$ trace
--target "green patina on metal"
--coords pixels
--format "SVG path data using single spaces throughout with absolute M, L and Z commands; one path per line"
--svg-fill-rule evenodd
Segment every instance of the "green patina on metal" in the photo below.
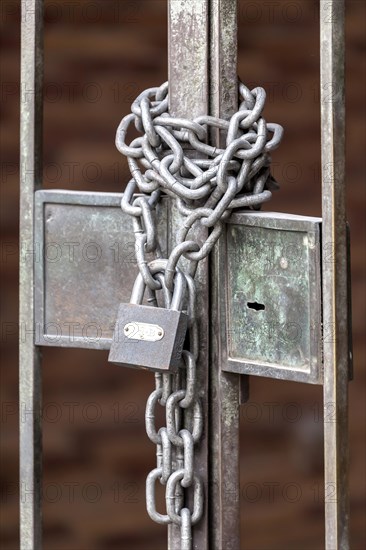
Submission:
M 226 244 L 227 301 L 227 334 L 228 356 L 230 361 L 244 364 L 239 371 L 244 373 L 276 376 L 276 370 L 279 378 L 296 379 L 298 373 L 302 376 L 313 375 L 315 365 L 318 374 L 314 377 L 319 379 L 321 367 L 321 319 L 320 312 L 321 296 L 320 273 L 320 219 L 262 213 L 237 214 L 235 219 L 227 225 Z M 272 370 L 267 373 L 259 370 L 260 366 Z
M 306 233 L 275 230 L 257 227 L 231 226 L 228 236 L 229 249 L 228 254 L 230 281 L 229 288 L 231 309 L 231 330 L 230 337 L 232 356 L 258 360 L 306 369 L 308 367 L 310 351 L 310 318 L 308 260 L 309 240 Z

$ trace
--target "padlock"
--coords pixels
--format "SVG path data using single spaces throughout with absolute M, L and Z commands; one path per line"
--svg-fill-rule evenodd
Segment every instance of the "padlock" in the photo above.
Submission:
M 182 351 L 187 329 L 188 315 L 180 310 L 186 287 L 186 280 L 183 274 L 177 270 L 174 280 L 174 290 L 169 309 L 164 308 L 141 305 L 146 286 L 140 273 L 137 277 L 132 292 L 130 303 L 126 304 L 122 303 L 119 308 L 111 346 L 108 361 L 121 366 L 136 368 L 142 368 L 159 372 L 176 372 L 181 362 Z

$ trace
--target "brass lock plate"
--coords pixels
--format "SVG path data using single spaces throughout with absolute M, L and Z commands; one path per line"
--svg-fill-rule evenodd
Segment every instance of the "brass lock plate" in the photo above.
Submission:
M 234 213 L 226 225 L 225 245 L 220 247 L 220 259 L 225 275 L 225 290 L 221 296 L 223 370 L 232 372 L 313 383 L 322 383 L 322 379 L 321 266 L 321 219 L 317 218 L 265 212 Z

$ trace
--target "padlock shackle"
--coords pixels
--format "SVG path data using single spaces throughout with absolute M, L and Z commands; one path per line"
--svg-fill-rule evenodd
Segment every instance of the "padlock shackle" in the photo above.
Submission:
M 170 310 L 182 311 L 182 303 L 186 292 L 187 284 L 186 278 L 182 272 L 178 271 L 175 275 L 174 280 L 174 287 L 173 294 L 170 306 Z
M 132 291 L 130 301 L 131 304 L 136 304 L 141 305 L 143 300 L 146 285 L 140 272 L 136 278 Z
M 164 299 L 166 304 L 169 304 L 169 309 L 181 311 L 183 298 L 184 298 L 187 286 L 187 282 L 183 273 L 176 267 L 176 273 L 174 277 L 174 290 L 171 300 L 169 292 L 169 301 L 167 301 L 169 289 L 165 289 L 164 281 L 160 277 L 158 278 L 164 293 Z M 140 272 L 136 278 L 131 295 L 130 303 L 140 305 L 142 304 L 146 286 L 146 285 Z M 160 273 L 164 274 L 169 260 L 157 259 L 150 262 L 148 265 L 150 272 L 153 275 Z
M 155 277 L 159 282 L 161 284 L 163 296 L 164 304 L 164 308 L 169 309 L 171 304 L 172 294 L 167 287 L 166 288 L 164 274 L 160 272 L 156 273 Z

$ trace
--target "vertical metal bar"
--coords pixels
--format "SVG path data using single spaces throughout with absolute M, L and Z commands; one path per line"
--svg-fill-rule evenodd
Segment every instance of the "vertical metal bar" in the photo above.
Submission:
M 217 550 L 226 549 L 238 550 L 240 546 L 239 453 L 239 406 L 240 384 L 239 375 L 226 373 L 221 370 L 222 354 L 220 347 L 220 331 L 226 329 L 219 316 L 220 310 L 219 300 L 225 301 L 225 291 L 222 287 L 222 276 L 225 262 L 223 244 L 221 238 L 211 261 L 211 354 L 210 377 L 210 540 L 210 548 Z M 237 80 L 237 2 L 232 0 L 211 0 L 210 17 L 210 114 L 227 119 L 237 110 L 238 101 Z M 223 145 L 223 139 L 218 131 L 212 137 L 213 144 L 219 147 Z
M 344 89 L 344 0 L 321 0 L 320 7 L 321 89 L 321 130 L 323 246 L 324 253 L 322 262 L 323 276 L 324 374 L 324 432 L 326 549 L 332 550 L 349 548 L 348 535 L 348 425 L 347 413 L 348 407 L 348 379 L 347 262 L 347 247 L 345 201 L 345 112 Z
M 21 99 L 20 190 L 20 311 L 19 315 L 20 329 L 19 356 L 20 446 L 20 530 L 21 546 L 22 550 L 41 549 L 41 422 L 40 418 L 41 396 L 41 383 L 39 355 L 34 345 L 34 287 L 33 264 L 35 248 L 34 237 L 34 190 L 41 185 L 42 169 L 42 84 L 43 62 L 43 0 L 27 0 L 22 2 L 21 49 Z
M 208 113 L 208 67 L 209 47 L 208 22 L 209 12 L 209 0 L 169 0 L 168 48 L 170 113 L 174 115 L 192 118 Z M 197 303 L 198 324 L 200 337 L 200 354 L 197 366 L 197 390 L 203 406 L 204 426 L 202 439 L 195 449 L 195 469 L 204 483 L 205 493 L 205 509 L 202 519 L 192 530 L 192 547 L 197 550 L 208 550 L 208 516 L 207 512 L 208 462 L 208 432 L 207 428 L 208 408 L 208 325 L 207 313 L 209 307 L 208 276 L 208 260 L 202 260 L 200 264 L 195 278 L 198 292 Z M 180 548 L 181 542 L 178 530 L 173 524 L 168 531 L 168 549 Z M 174 236 L 182 222 L 182 218 L 176 209 L 172 209 L 170 234 Z M 198 239 L 207 239 L 207 232 L 204 228 L 199 230 Z

